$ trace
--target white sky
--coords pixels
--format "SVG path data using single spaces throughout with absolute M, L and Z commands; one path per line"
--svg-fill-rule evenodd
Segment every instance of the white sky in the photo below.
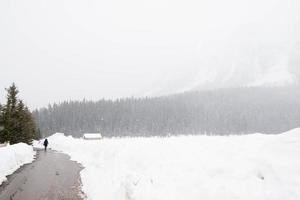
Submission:
M 299 76 L 300 52 L 300 5 L 299 0 L 150 0 L 112 0 L 108 1 L 100 0 L 0 0 L 0 102 L 4 102 L 5 88 L 15 81 L 21 92 L 21 96 L 31 108 L 45 106 L 49 103 L 72 99 L 93 99 L 166 94 L 204 87 L 221 87 L 245 85 L 263 81 L 255 79 L 275 70 L 277 75 L 286 72 L 284 77 L 293 78 L 289 73 Z

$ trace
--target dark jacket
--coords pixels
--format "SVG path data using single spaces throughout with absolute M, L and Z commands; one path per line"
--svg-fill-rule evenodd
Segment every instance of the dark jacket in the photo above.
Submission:
M 46 138 L 43 144 L 44 146 L 48 146 L 48 140 Z

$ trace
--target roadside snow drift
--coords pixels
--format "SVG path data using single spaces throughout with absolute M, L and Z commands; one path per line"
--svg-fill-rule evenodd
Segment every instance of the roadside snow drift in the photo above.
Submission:
M 1 186 L 2 182 L 6 181 L 6 176 L 11 174 L 24 164 L 30 163 L 34 160 L 35 152 L 33 149 L 33 147 L 23 143 L 19 143 L 14 145 L 9 145 L 5 147 L 0 147 L 0 184 Z
M 98 141 L 89 141 L 67 137 L 62 134 L 55 134 L 49 138 L 50 147 L 68 154 L 75 160 L 82 164 L 85 168 L 81 173 L 83 189 L 89 200 L 189 200 L 230 200 L 234 199 L 247 200 L 280 200 L 284 199 L 293 200 L 300 200 L 300 128 L 280 135 L 267 135 L 257 134 L 242 136 L 188 136 L 165 138 L 143 138 L 105 139 Z

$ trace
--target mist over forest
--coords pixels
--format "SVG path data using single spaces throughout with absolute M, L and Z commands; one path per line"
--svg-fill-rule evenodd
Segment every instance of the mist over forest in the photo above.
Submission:
M 286 131 L 293 128 L 300 126 L 300 90 L 299 86 L 292 86 L 288 87 L 254 87 L 242 88 L 220 89 L 205 91 L 196 91 L 166 96 L 146 98 L 126 98 L 114 100 L 109 100 L 89 101 L 85 100 L 79 101 L 67 101 L 50 105 L 46 108 L 33 111 L 34 116 L 43 136 L 48 136 L 56 132 L 61 132 L 78 137 L 87 132 L 101 132 L 105 137 L 122 136 L 163 136 L 189 134 L 221 135 L 258 133 L 274 134 Z

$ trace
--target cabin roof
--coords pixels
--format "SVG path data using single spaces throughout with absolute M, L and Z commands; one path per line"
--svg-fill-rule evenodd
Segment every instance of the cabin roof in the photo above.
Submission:
M 84 133 L 83 136 L 84 138 L 95 139 L 102 138 L 102 137 L 101 133 Z

